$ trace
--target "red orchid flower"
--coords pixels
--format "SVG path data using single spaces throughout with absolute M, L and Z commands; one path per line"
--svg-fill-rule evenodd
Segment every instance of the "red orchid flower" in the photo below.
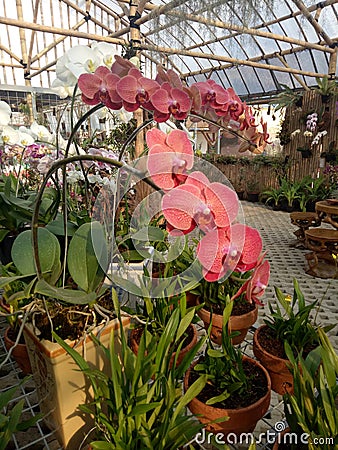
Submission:
M 78 85 L 82 93 L 82 100 L 87 104 L 94 105 L 102 103 L 107 107 L 114 110 L 119 110 L 122 106 L 122 100 L 116 91 L 116 85 L 120 78 L 116 75 L 112 74 L 110 70 L 106 67 L 100 65 L 93 74 L 85 73 L 86 74 L 81 74 L 78 80 Z
M 265 254 L 263 254 L 259 259 L 257 264 L 251 276 L 242 286 L 239 290 L 232 298 L 232 300 L 238 297 L 245 292 L 245 297 L 249 303 L 254 302 L 259 305 L 263 305 L 260 298 L 264 293 L 269 281 L 270 275 L 270 265 L 268 261 L 264 260 Z
M 201 100 L 202 106 L 209 105 L 211 108 L 216 109 L 220 108 L 229 101 L 230 96 L 226 89 L 219 85 L 213 80 L 206 80 L 208 81 L 195 83 L 191 86 L 198 88 L 201 96 Z
M 235 92 L 232 88 L 227 88 L 228 97 L 228 101 L 219 107 L 215 109 L 217 116 L 226 116 L 229 120 L 232 119 L 237 121 L 242 114 L 244 110 L 244 106 L 242 102 Z
M 115 61 L 112 65 L 111 70 L 111 72 L 121 78 L 127 75 L 130 69 L 135 68 L 135 65 L 128 60 L 119 56 L 120 55 L 115 55 Z
M 138 69 L 134 67 L 129 70 L 128 75 L 121 78 L 117 84 L 116 89 L 123 101 L 123 106 L 127 111 L 132 112 L 136 111 L 141 105 L 146 109 L 153 109 L 149 100 L 153 93 L 157 91 L 160 87 L 156 81 L 144 77 Z
M 239 223 L 237 223 L 228 228 L 217 228 L 206 234 L 200 241 L 197 248 L 197 257 L 202 265 L 204 278 L 208 281 L 218 281 L 226 275 L 234 271 L 245 272 L 252 269 L 256 266 L 258 258 L 262 250 L 262 241 L 259 232 L 255 229 Z
M 154 128 L 147 132 L 146 137 L 146 141 L 149 148 L 148 159 L 148 171 L 154 182 L 163 190 L 170 190 L 184 182 L 187 176 L 187 170 L 191 169 L 193 165 L 194 155 L 192 145 L 188 138 L 187 134 L 181 130 L 174 130 L 167 134 L 158 129 Z
M 191 108 L 192 101 L 189 95 L 182 89 L 172 87 L 169 83 L 165 82 L 161 86 L 150 98 L 154 111 L 154 120 L 158 122 L 164 122 L 168 120 L 171 115 L 178 120 L 182 120 L 186 119 Z
M 257 126 L 255 117 L 253 114 L 252 108 L 249 106 L 244 102 L 243 107 L 244 105 L 244 110 L 242 115 L 239 117 L 240 127 L 239 129 L 242 131 L 251 127 L 255 127 Z
M 225 185 L 217 182 L 211 183 L 203 173 L 196 171 L 187 177 L 184 184 L 176 187 L 164 195 L 162 201 L 162 207 L 163 213 L 169 225 L 169 230 L 181 230 L 185 235 L 197 227 L 203 232 L 207 233 L 216 228 L 228 228 L 237 216 L 239 207 L 236 193 Z

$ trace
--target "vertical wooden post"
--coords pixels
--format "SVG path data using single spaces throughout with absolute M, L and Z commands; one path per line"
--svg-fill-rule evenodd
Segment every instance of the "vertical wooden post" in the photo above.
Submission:
M 25 72 L 25 86 L 31 86 L 31 80 L 26 78 L 27 58 L 27 50 L 26 37 L 24 28 L 19 27 L 19 31 L 20 41 L 22 57 L 21 63 Z M 33 116 L 32 97 L 31 93 L 27 93 L 26 98 L 27 104 L 29 108 L 28 118 L 30 125 L 34 120 Z M 18 20 L 23 22 L 24 18 L 23 17 L 23 13 L 22 4 L 21 0 L 16 0 L 16 3 Z

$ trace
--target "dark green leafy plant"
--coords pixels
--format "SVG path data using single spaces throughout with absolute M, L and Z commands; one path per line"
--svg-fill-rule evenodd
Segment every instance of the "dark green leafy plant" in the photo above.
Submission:
M 169 320 L 160 339 L 152 338 L 147 346 L 144 332 L 137 357 L 128 346 L 121 322 L 121 355 L 116 352 L 113 335 L 111 340 L 110 349 L 105 348 L 99 343 L 110 363 L 111 371 L 110 376 L 96 369 L 92 369 L 78 353 L 55 335 L 57 342 L 64 347 L 87 377 L 93 389 L 93 402 L 79 407 L 86 414 L 93 414 L 95 418 L 97 437 L 91 444 L 94 450 L 124 449 L 133 450 L 145 449 L 156 450 L 171 450 L 179 448 L 190 442 L 202 426 L 193 416 L 186 415 L 185 406 L 203 389 L 207 377 L 201 377 L 182 395 L 179 380 L 192 361 L 199 347 L 193 348 L 185 357 L 179 366 L 174 365 L 170 367 L 173 343 L 180 347 L 184 330 L 177 309 Z M 116 292 L 113 296 L 115 303 L 115 310 L 119 311 Z
M 228 324 L 233 305 L 228 296 L 228 303 L 223 312 L 223 323 L 222 342 L 221 349 L 215 349 L 209 339 L 207 342 L 207 348 L 204 355 L 195 366 L 194 370 L 200 373 L 202 376 L 207 378 L 207 383 L 212 384 L 220 394 L 207 400 L 205 404 L 212 405 L 221 402 L 229 397 L 236 392 L 236 395 L 243 395 L 247 390 L 249 385 L 249 381 L 243 369 L 243 356 L 239 348 L 233 346 L 231 339 L 232 336 L 229 331 Z
M 291 369 L 294 380 L 294 393 L 284 395 L 284 403 L 286 418 L 291 432 L 300 435 L 307 432 L 309 444 L 305 447 L 311 450 L 329 450 L 338 447 L 338 411 L 337 406 L 338 386 L 337 382 L 338 372 L 338 357 L 323 329 L 317 328 L 320 345 L 304 359 L 301 355 L 295 357 L 289 344 L 285 342 L 285 350 L 291 364 Z M 292 445 L 295 450 L 299 445 Z
M 295 278 L 294 283 L 294 289 L 293 298 L 288 300 L 279 288 L 275 287 L 277 302 L 275 308 L 269 302 L 270 317 L 264 320 L 265 324 L 272 330 L 274 337 L 282 342 L 287 342 L 294 353 L 300 352 L 305 348 L 311 349 L 319 344 L 318 334 L 317 331 L 318 327 L 315 323 L 315 319 L 311 318 L 311 314 L 319 303 L 316 301 L 306 304 L 304 296 L 301 291 L 297 280 Z M 325 332 L 334 327 L 334 325 L 325 327 Z M 284 312 L 280 307 L 281 304 Z

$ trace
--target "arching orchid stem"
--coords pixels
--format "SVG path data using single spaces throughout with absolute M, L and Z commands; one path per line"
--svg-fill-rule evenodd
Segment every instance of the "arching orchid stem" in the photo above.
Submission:
M 258 146 L 254 143 L 250 141 L 251 140 L 244 137 L 239 133 L 234 130 L 233 130 L 227 126 L 225 126 L 206 117 L 202 115 L 195 113 L 190 113 L 189 116 L 196 118 L 197 118 L 226 131 L 229 133 L 250 144 L 250 146 L 254 148 L 258 148 Z
M 40 189 L 38 191 L 35 203 L 32 220 L 32 239 L 33 253 L 35 264 L 36 272 L 39 279 L 42 279 L 42 274 L 40 261 L 38 253 L 38 217 L 44 191 L 47 185 L 48 181 L 58 169 L 71 163 L 78 161 L 94 161 L 101 162 L 112 165 L 118 168 L 122 168 L 128 172 L 136 176 L 158 191 L 162 190 L 150 179 L 145 177 L 145 173 L 138 170 L 120 161 L 98 155 L 90 155 L 86 154 L 84 155 L 77 155 L 60 160 L 55 162 L 46 174 Z
M 126 149 L 131 143 L 135 138 L 139 132 L 147 126 L 151 124 L 154 120 L 153 119 L 149 119 L 141 124 L 139 127 L 137 127 L 127 140 L 123 144 L 119 154 L 119 161 L 121 160 Z
M 233 281 L 235 281 L 243 284 L 248 280 L 245 278 L 237 277 L 237 275 L 236 277 L 233 273 L 230 275 L 230 279 Z

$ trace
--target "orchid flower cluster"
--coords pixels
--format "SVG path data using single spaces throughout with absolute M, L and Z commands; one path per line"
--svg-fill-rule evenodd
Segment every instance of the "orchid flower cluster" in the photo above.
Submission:
M 219 182 L 211 182 L 205 174 L 200 171 L 193 171 L 194 155 L 192 145 L 185 132 L 181 130 L 173 130 L 168 135 L 158 129 L 154 128 L 147 132 L 146 139 L 149 148 L 148 159 L 148 172 L 152 179 L 164 192 L 162 199 L 162 211 L 167 223 L 167 228 L 172 236 L 187 235 L 197 228 L 202 236 L 198 243 L 196 255 L 202 267 L 204 279 L 209 282 L 221 282 L 235 273 L 247 275 L 242 278 L 242 284 L 237 292 L 233 293 L 233 300 L 243 294 L 247 301 L 259 303 L 269 280 L 270 270 L 269 262 L 265 260 L 262 251 L 262 240 L 258 231 L 237 221 L 239 209 L 239 203 L 236 193 L 229 187 Z
M 171 69 L 166 71 L 158 65 L 156 80 L 145 77 L 137 67 L 130 61 L 115 55 L 115 61 L 109 69 L 106 65 L 98 66 L 94 73 L 82 73 L 78 79 L 78 86 L 82 93 L 82 99 L 86 104 L 95 105 L 102 103 L 111 110 L 119 110 L 123 107 L 127 112 L 134 112 L 140 107 L 152 113 L 154 121 L 159 123 L 164 122 L 171 118 L 182 121 L 189 116 L 194 120 L 198 121 L 205 118 L 228 130 L 232 130 L 244 138 L 239 152 L 249 150 L 255 153 L 261 153 L 268 142 L 267 124 L 262 120 L 257 124 L 251 107 L 241 101 L 232 88 L 225 89 L 212 80 L 194 83 L 189 87 L 184 85 L 177 74 Z

